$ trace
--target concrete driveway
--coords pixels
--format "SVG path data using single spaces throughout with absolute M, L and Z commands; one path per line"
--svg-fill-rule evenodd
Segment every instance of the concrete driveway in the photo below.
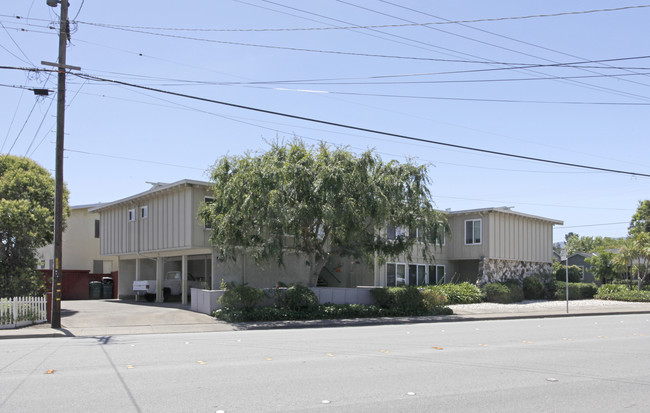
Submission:
M 130 300 L 74 300 L 61 302 L 61 322 L 63 329 L 73 336 L 103 336 L 125 334 L 174 333 L 224 331 L 232 331 L 237 329 L 224 322 L 219 321 L 208 315 L 191 311 L 189 307 L 176 303 L 157 303 L 137 302 Z

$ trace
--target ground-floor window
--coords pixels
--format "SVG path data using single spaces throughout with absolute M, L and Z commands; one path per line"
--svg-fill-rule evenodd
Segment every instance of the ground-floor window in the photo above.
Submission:
M 431 284 L 441 284 L 445 282 L 445 265 L 439 265 L 413 264 L 399 263 L 386 263 L 386 286 L 416 285 L 417 286 Z
M 387 267 L 387 286 L 398 286 L 406 284 L 406 264 L 400 263 L 388 263 L 386 269 Z
M 430 284 L 443 284 L 445 281 L 445 265 L 430 265 L 428 275 L 429 275 L 428 282 Z

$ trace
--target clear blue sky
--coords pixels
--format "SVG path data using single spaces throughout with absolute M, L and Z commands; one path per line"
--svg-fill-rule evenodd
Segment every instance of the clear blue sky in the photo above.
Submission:
M 66 62 L 82 68 L 81 73 L 242 105 L 453 144 L 577 164 L 649 174 L 650 62 L 648 44 L 650 7 L 583 13 L 574 13 L 647 4 L 639 1 L 456 1 L 372 0 L 351 2 L 328 0 L 300 1 L 224 0 L 111 2 L 72 0 L 69 14 L 73 24 Z M 624 236 L 639 200 L 650 198 L 650 178 L 532 162 L 306 122 L 70 76 L 68 80 L 64 175 L 73 205 L 113 201 L 149 189 L 148 182 L 171 182 L 185 178 L 208 180 L 207 170 L 219 157 L 266 150 L 269 140 L 297 135 L 312 143 L 322 140 L 358 151 L 374 148 L 384 160 L 412 158 L 430 164 L 431 190 L 438 208 L 457 210 L 510 205 L 517 211 L 562 220 L 566 225 L 555 229 L 554 241 L 561 241 L 569 230 L 581 235 Z M 37 99 L 31 91 L 12 86 L 56 89 L 56 76 L 0 69 L 0 152 L 29 156 L 54 173 L 55 94 Z M 56 61 L 58 53 L 58 12 L 43 0 L 21 0 L 0 4 L 0 66 L 44 68 L 40 61 Z

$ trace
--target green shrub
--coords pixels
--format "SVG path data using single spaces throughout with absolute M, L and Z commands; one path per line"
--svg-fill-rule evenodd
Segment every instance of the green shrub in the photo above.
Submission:
M 253 308 L 247 311 L 226 309 L 216 310 L 212 315 L 221 320 L 229 322 L 277 321 L 298 320 L 352 319 L 350 318 L 357 318 L 408 316 L 412 314 L 402 314 L 395 310 L 380 307 L 376 305 L 346 304 L 341 305 L 328 304 L 324 305 L 320 305 L 310 311 L 297 311 L 286 308 L 270 307 L 259 307 Z M 448 315 L 453 314 L 452 310 L 448 307 L 442 306 L 429 311 L 426 315 Z
M 483 286 L 482 289 L 484 296 L 484 300 L 488 302 L 503 303 L 512 303 L 511 298 L 510 289 L 505 284 L 501 283 L 488 283 Z
M 569 283 L 579 283 L 582 279 L 583 271 L 581 267 L 574 265 L 570 265 L 568 273 Z M 566 267 L 562 264 L 558 269 L 555 274 L 557 281 L 562 281 L 566 282 Z
M 306 287 L 301 285 L 293 285 L 281 293 L 277 296 L 277 305 L 280 307 L 298 311 L 302 310 L 309 311 L 317 307 L 319 303 L 316 295 L 313 291 Z
M 530 276 L 523 279 L 523 291 L 525 299 L 532 300 L 537 300 L 545 298 L 545 292 L 544 285 L 541 279 L 535 276 Z
M 553 279 L 549 280 L 544 284 L 545 290 L 546 298 L 550 300 L 555 300 L 556 298 L 556 293 L 558 289 L 558 285 L 559 281 L 554 280 L 556 279 Z
M 638 291 L 638 289 L 631 289 L 625 285 L 621 285 L 605 284 L 600 287 L 594 298 L 598 299 L 635 302 L 650 302 L 650 291 Z
M 624 292 L 630 290 L 627 285 L 617 284 L 603 284 L 598 290 L 598 294 L 608 294 Z
M 227 284 L 225 293 L 220 297 L 218 301 L 222 306 L 225 309 L 236 311 L 249 311 L 255 307 L 265 296 L 265 293 L 260 289 L 251 287 L 246 284 L 237 284 L 233 282 Z
M 524 300 L 524 293 L 520 281 L 516 279 L 510 279 L 503 282 L 503 284 L 507 286 L 509 290 L 510 296 L 510 302 L 520 302 Z
M 439 292 L 429 289 L 425 289 L 420 291 L 420 292 L 425 310 L 429 311 L 433 311 L 439 308 L 444 307 L 447 302 L 447 297 Z
M 608 284 L 600 287 L 597 294 L 593 297 L 602 300 L 626 301 L 641 302 L 650 302 L 650 291 L 641 291 L 634 289 L 630 289 L 622 285 L 613 286 Z M 624 287 L 619 289 L 603 288 L 604 287 Z
M 409 316 L 428 315 L 434 313 L 439 313 L 444 306 L 447 300 L 445 296 L 434 290 L 430 289 L 419 289 L 413 286 L 407 286 L 403 287 L 392 287 L 371 289 L 371 293 L 375 301 L 377 306 L 388 311 L 389 315 L 394 316 Z
M 584 298 L 582 295 L 581 286 L 582 283 L 569 283 L 569 300 L 580 300 Z M 555 300 L 566 300 L 566 282 L 556 281 L 557 289 L 555 295 Z
M 596 295 L 598 291 L 598 288 L 595 284 L 591 283 L 580 283 L 579 286 L 580 293 L 583 299 L 592 299 Z
M 391 302 L 391 309 L 411 315 L 416 315 L 426 310 L 422 296 L 419 290 L 415 287 L 411 286 L 399 287 L 390 288 L 389 291 L 392 295 Z
M 370 292 L 377 306 L 387 309 L 391 306 L 391 295 L 389 292 L 389 288 L 373 288 Z
M 465 304 L 480 303 L 482 300 L 482 294 L 480 289 L 477 286 L 466 282 L 458 284 L 452 284 L 454 283 L 435 285 L 427 286 L 426 290 L 432 290 L 444 295 L 447 299 L 447 305 L 458 304 Z

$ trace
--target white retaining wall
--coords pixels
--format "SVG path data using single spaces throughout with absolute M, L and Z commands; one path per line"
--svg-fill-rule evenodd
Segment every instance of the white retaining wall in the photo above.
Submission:
M 310 289 L 316 294 L 320 304 L 332 303 L 333 304 L 363 304 L 367 305 L 374 304 L 375 302 L 370 292 L 374 287 L 340 288 L 332 287 L 315 287 Z M 211 315 L 213 312 L 221 307 L 217 300 L 224 294 L 224 290 L 204 290 L 191 288 L 191 310 Z M 273 298 L 264 300 L 263 305 L 272 305 Z M 265 291 L 270 292 L 274 289 L 265 289 Z

